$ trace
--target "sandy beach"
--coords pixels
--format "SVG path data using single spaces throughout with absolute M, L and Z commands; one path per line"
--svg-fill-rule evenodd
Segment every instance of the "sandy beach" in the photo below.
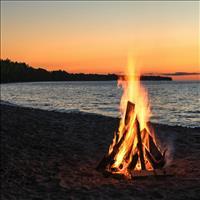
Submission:
M 171 160 L 170 165 L 165 168 L 175 175 L 167 177 L 150 177 L 142 179 L 128 180 L 109 177 L 105 177 L 99 172 L 94 170 L 106 152 L 113 138 L 113 134 L 117 127 L 119 119 L 97 115 L 81 113 L 63 113 L 11 106 L 7 105 L 1 105 L 1 151 L 2 157 L 1 168 L 1 185 L 2 189 L 1 196 L 2 200 L 11 200 L 17 199 L 24 200 L 35 199 L 33 200 L 52 199 L 58 200 L 67 199 L 162 199 L 200 199 L 200 128 L 186 128 L 175 126 L 174 127 L 165 125 L 153 124 L 157 135 L 163 144 L 167 144 L 171 153 Z

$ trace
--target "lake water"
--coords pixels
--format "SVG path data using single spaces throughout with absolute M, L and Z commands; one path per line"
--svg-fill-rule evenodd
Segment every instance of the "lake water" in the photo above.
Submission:
M 37 108 L 48 110 L 57 110 L 63 112 L 78 112 L 80 111 L 99 114 L 116 117 L 120 116 L 119 109 L 119 104 L 122 93 L 122 89 L 117 87 L 117 81 L 109 81 L 97 82 L 93 81 L 91 82 L 46 82 L 24 83 L 1 84 L 1 100 L 22 106 Z M 153 122 L 171 125 L 177 125 L 191 127 L 200 127 L 200 82 L 189 81 L 185 82 L 181 81 L 147 81 L 142 83 L 148 90 L 153 115 L 151 121 Z

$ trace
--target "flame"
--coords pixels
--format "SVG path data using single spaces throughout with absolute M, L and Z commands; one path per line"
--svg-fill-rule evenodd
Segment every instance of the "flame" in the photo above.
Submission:
M 129 173 L 128 168 L 133 158 L 136 153 L 141 154 L 138 151 L 138 142 L 137 131 L 135 123 L 136 117 L 138 121 L 140 129 L 142 144 L 143 152 L 145 152 L 145 148 L 149 151 L 149 133 L 154 142 L 157 146 L 155 138 L 154 132 L 148 125 L 149 120 L 151 115 L 150 109 L 150 105 L 148 101 L 148 96 L 147 92 L 140 82 L 140 73 L 136 69 L 134 61 L 131 57 L 128 60 L 128 64 L 126 73 L 125 77 L 119 79 L 117 84 L 123 88 L 123 94 L 121 99 L 120 106 L 121 118 L 118 130 L 119 131 L 114 134 L 114 138 L 112 144 L 110 145 L 108 155 L 109 155 L 114 151 L 114 147 L 120 140 L 123 136 L 123 142 L 120 146 L 118 151 L 114 158 L 114 161 L 109 170 L 113 173 L 118 173 L 123 174 L 127 177 Z M 130 119 L 128 124 L 125 123 L 125 117 L 127 106 L 127 101 L 129 101 L 135 104 L 134 111 L 131 111 Z M 153 170 L 153 169 L 145 154 L 144 155 L 144 159 L 146 170 Z M 140 159 L 138 159 L 134 170 L 142 170 Z M 146 128 L 147 132 L 143 131 Z M 116 169 L 112 171 L 111 169 Z

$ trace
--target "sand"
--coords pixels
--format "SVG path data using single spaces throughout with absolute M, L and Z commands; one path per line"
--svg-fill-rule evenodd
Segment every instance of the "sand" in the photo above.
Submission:
M 157 134 L 162 144 L 167 144 L 170 151 L 170 155 L 171 161 L 166 169 L 175 175 L 167 177 L 150 177 L 142 179 L 136 179 L 130 180 L 105 177 L 100 173 L 95 170 L 95 168 L 106 152 L 113 137 L 113 133 L 117 127 L 119 119 L 97 115 L 78 113 L 60 113 L 52 111 L 45 111 L 36 109 L 8 106 L 10 105 L 1 105 L 1 175 L 1 181 L 2 187 L 1 196 L 2 200 L 7 199 L 33 200 L 52 199 L 58 200 L 67 199 L 169 199 L 200 199 L 200 128 L 192 128 L 174 127 L 165 125 L 153 124 Z

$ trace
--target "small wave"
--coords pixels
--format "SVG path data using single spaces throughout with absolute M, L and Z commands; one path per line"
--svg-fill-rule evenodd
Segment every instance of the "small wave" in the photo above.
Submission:
M 0 100 L 0 104 L 3 105 L 13 106 L 17 107 L 18 105 L 10 102 L 8 101 Z
M 50 106 L 52 104 L 46 103 L 44 103 L 43 106 Z
M 54 111 L 56 111 L 66 113 L 78 113 L 82 112 L 78 109 L 54 109 Z
M 26 106 L 19 105 L 6 101 L 0 100 L 0 104 L 2 105 L 6 105 L 10 106 L 26 108 L 38 109 L 42 110 L 58 112 L 63 113 L 75 113 L 83 115 L 89 115 L 105 117 L 118 118 L 121 116 L 119 115 L 110 115 L 109 113 L 103 112 L 99 113 L 93 112 L 89 112 L 77 109 L 62 109 L 46 108 L 42 108 Z M 153 123 L 166 125 L 171 126 L 176 126 L 190 128 L 200 128 L 200 127 L 197 123 L 193 123 L 189 125 L 186 122 L 184 126 L 183 123 L 179 123 L 178 121 L 172 122 L 164 120 L 160 120 L 162 119 L 160 117 L 159 120 L 155 117 L 153 118 L 151 118 L 151 120 Z
M 106 111 L 117 112 L 119 110 L 117 108 L 109 107 L 100 107 L 99 110 Z
M 200 110 L 195 110 L 197 111 L 187 111 L 187 113 L 189 113 L 200 114 Z

